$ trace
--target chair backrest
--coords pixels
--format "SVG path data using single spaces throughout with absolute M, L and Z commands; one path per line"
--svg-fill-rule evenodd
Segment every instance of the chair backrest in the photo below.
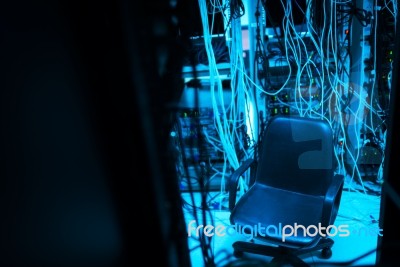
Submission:
M 288 116 L 287 117 L 279 116 L 271 119 L 262 135 L 260 155 L 256 175 L 255 182 L 290 191 L 295 191 L 302 194 L 321 196 L 325 194 L 328 187 L 333 177 L 334 172 L 333 133 L 328 123 L 322 120 L 308 118 Z

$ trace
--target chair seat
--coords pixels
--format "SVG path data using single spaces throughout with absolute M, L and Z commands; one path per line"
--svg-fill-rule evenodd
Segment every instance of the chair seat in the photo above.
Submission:
M 243 226 L 248 225 L 250 226 L 259 225 L 266 228 L 261 230 L 265 237 L 259 235 L 253 234 L 255 238 L 278 244 L 282 242 L 282 233 L 279 229 L 283 230 L 285 225 L 289 225 L 295 228 L 295 223 L 307 227 L 311 225 L 318 227 L 314 222 L 320 222 L 322 217 L 323 204 L 324 198 L 321 196 L 306 195 L 271 187 L 256 182 L 249 190 L 246 194 L 241 197 L 232 212 L 230 217 L 231 223 Z M 285 246 L 292 247 L 312 247 L 319 241 L 320 237 L 317 233 L 314 237 L 315 227 L 309 229 L 310 236 L 306 234 L 301 227 L 297 229 L 297 237 L 293 235 L 285 237 Z M 289 233 L 292 229 L 286 228 L 284 233 Z

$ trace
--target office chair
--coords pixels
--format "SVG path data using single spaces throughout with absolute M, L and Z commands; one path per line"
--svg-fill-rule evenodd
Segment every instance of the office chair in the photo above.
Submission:
M 229 181 L 229 197 L 230 223 L 243 229 L 243 233 L 251 234 L 254 238 L 249 241 L 236 241 L 233 245 L 235 257 L 242 257 L 244 252 L 268 256 L 272 258 L 271 262 L 278 264 L 291 264 L 295 266 L 308 266 L 303 260 L 301 256 L 321 249 L 321 258 L 330 258 L 332 254 L 331 248 L 334 242 L 330 237 L 337 233 L 337 229 L 329 225 L 333 225 L 338 212 L 344 180 L 343 175 L 335 174 L 333 143 L 333 135 L 330 126 L 324 121 L 315 119 L 289 116 L 278 116 L 271 119 L 261 135 L 258 159 L 248 159 L 236 170 L 232 174 Z M 249 169 L 254 174 L 254 178 L 248 189 L 240 198 L 236 199 L 238 180 Z M 292 235 L 289 225 L 293 228 Z M 255 244 L 255 240 L 261 240 Z

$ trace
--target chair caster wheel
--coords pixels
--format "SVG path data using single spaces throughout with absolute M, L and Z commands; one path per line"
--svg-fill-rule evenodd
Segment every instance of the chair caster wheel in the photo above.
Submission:
M 322 249 L 321 254 L 321 255 L 323 259 L 327 259 L 331 258 L 332 254 L 332 252 L 331 248 L 327 247 L 326 247 Z
M 237 258 L 239 258 L 243 257 L 243 251 L 234 250 L 234 251 L 233 255 Z

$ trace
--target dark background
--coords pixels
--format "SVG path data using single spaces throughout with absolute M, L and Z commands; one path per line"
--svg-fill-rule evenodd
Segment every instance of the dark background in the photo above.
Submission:
M 185 230 L 172 157 L 169 153 L 168 137 L 172 111 L 169 107 L 180 94 L 180 66 L 185 39 L 177 37 L 177 25 L 173 23 L 172 17 L 181 18 L 178 9 L 171 8 L 168 1 L 148 1 L 140 4 L 136 1 L 17 1 L 0 4 L 0 110 L 0 266 L 133 266 L 149 251 L 154 257 L 143 259 L 148 264 L 159 263 L 163 266 L 189 266 Z

